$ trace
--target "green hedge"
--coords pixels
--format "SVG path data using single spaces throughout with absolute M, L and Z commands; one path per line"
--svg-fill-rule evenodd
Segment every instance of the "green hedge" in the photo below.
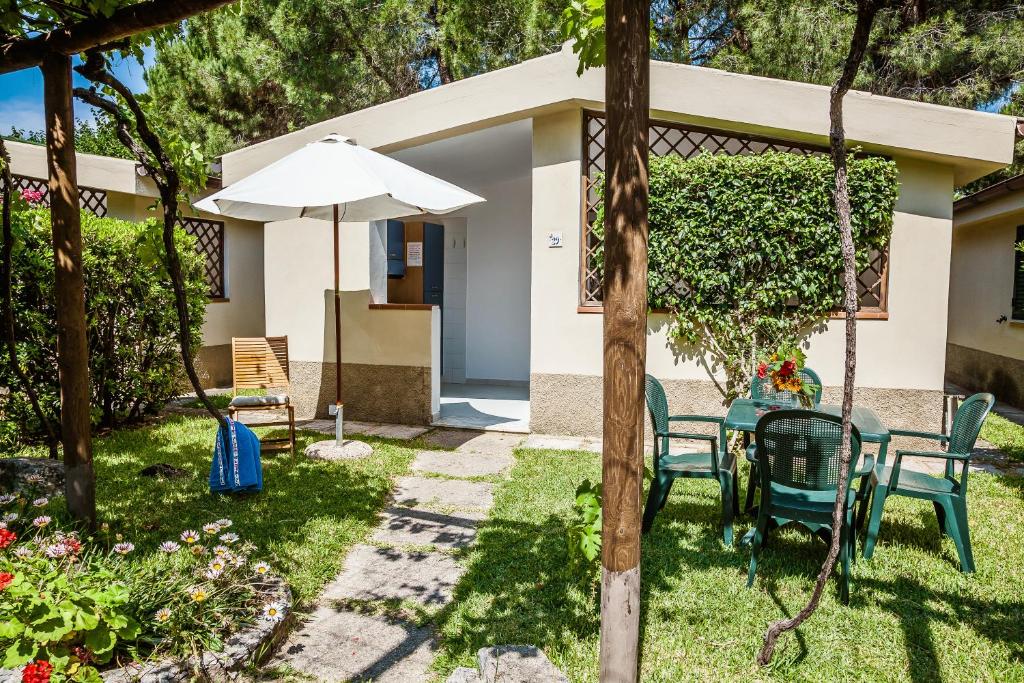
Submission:
M 86 283 L 86 310 L 94 425 L 112 426 L 158 411 L 177 391 L 183 379 L 177 336 L 177 318 L 172 288 L 162 260 L 161 226 L 154 220 L 141 223 L 98 217 L 82 211 L 83 267 Z M 59 385 L 57 380 L 55 315 L 53 289 L 54 273 L 49 211 L 40 209 L 14 212 L 12 224 L 14 235 L 13 294 L 19 357 L 49 414 L 59 422 Z M 185 273 L 194 349 L 200 344 L 207 289 L 203 275 L 203 260 L 196 250 L 193 238 L 179 229 L 177 239 Z M 16 436 L 20 441 L 37 435 L 41 428 L 8 365 L 6 351 L 0 366 L 0 383 L 15 390 L 4 404 L 8 443 L 12 438 L 10 423 L 17 425 Z
M 672 311 L 676 336 L 689 348 L 724 370 L 728 379 L 727 399 L 745 392 L 751 363 L 758 350 L 798 341 L 812 326 L 842 305 L 843 265 L 836 214 L 833 205 L 834 172 L 830 157 L 768 152 L 760 155 L 700 155 L 686 160 L 676 156 L 650 159 L 649 306 Z M 872 251 L 884 249 L 890 239 L 898 190 L 898 175 L 895 163 L 886 158 L 854 156 L 849 159 L 849 181 L 853 228 L 859 270 L 867 266 Z M 593 228 L 603 238 L 603 204 Z M 600 266 L 603 251 L 596 254 Z

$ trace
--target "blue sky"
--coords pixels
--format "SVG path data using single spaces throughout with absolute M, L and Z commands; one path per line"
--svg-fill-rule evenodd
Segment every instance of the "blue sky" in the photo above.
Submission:
M 41 72 L 37 67 L 8 74 L 0 75 L 0 134 L 8 134 L 12 126 L 28 130 L 43 129 L 43 86 Z M 140 92 L 146 89 L 143 77 L 144 69 L 134 58 L 122 60 L 115 59 L 114 71 L 133 91 Z M 74 103 L 76 118 L 92 119 L 91 108 L 76 100 Z M 147 49 L 145 55 L 146 66 L 151 65 L 153 58 L 153 49 Z M 88 85 L 88 81 L 74 72 L 75 85 Z M 80 63 L 76 57 L 75 64 Z

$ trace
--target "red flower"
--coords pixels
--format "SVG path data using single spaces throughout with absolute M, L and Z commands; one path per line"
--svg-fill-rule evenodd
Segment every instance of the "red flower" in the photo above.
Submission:
M 766 362 L 761 362 L 757 369 L 757 374 L 758 378 L 763 379 L 767 376 L 768 370 L 768 366 Z
M 2 590 L 12 583 L 14 576 L 13 574 L 6 572 L 0 572 L 0 590 Z
M 71 653 L 83 664 L 87 664 L 91 661 L 92 655 L 88 649 L 82 646 L 76 646 L 71 648 Z
M 30 204 L 34 204 L 42 201 L 44 194 L 42 191 L 25 188 L 20 191 L 21 198 L 26 202 Z
M 36 662 L 26 665 L 22 672 L 22 683 L 49 683 L 53 667 L 49 662 L 42 660 L 37 660 Z
M 17 537 L 15 533 L 7 529 L 0 529 L 0 550 L 4 549 L 11 545 L 15 541 Z
M 786 360 L 782 365 L 778 373 L 782 376 L 790 376 L 794 374 L 796 370 L 796 363 L 792 360 Z
M 77 555 L 81 551 L 82 547 L 81 542 L 77 539 L 73 537 L 66 537 L 62 542 L 67 549 L 71 555 Z

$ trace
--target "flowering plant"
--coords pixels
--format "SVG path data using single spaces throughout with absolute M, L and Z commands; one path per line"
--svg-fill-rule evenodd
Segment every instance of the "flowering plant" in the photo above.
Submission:
M 54 681 L 97 681 L 102 668 L 153 657 L 186 657 L 205 650 L 220 650 L 227 635 L 258 620 L 281 621 L 286 608 L 265 595 L 272 573 L 267 562 L 250 562 L 249 557 L 255 547 L 227 530 L 233 523 L 226 518 L 207 525 L 211 541 L 218 533 L 223 543 L 211 548 L 203 545 L 195 532 L 185 532 L 180 538 L 197 540 L 183 543 L 168 539 L 147 554 L 104 524 L 94 536 L 83 536 L 44 514 L 33 504 L 33 495 L 5 495 L 0 498 L 0 605 L 0 668 L 22 667 L 23 680 Z
M 804 408 L 813 408 L 815 395 L 821 387 L 805 379 L 800 373 L 805 367 L 806 354 L 796 344 L 783 344 L 775 351 L 770 354 L 763 356 L 758 365 L 757 373 L 758 378 L 762 380 L 769 379 L 776 392 L 792 394 Z

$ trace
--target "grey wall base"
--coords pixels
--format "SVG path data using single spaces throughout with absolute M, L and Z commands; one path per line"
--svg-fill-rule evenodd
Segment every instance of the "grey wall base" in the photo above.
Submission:
M 599 437 L 602 431 L 602 380 L 600 376 L 575 375 L 533 374 L 531 378 L 530 399 L 530 428 L 533 433 Z M 876 411 L 888 427 L 934 431 L 941 429 L 943 391 L 863 388 L 855 392 L 855 401 Z M 664 380 L 671 414 L 725 415 L 721 394 L 710 380 Z M 823 402 L 837 404 L 841 402 L 842 387 L 824 387 Z M 646 423 L 647 439 L 651 440 L 650 425 Z
M 1012 358 L 950 343 L 948 343 L 946 357 L 946 375 L 948 380 L 971 392 L 991 392 L 1001 401 L 1020 408 L 1024 408 L 1024 360 Z
M 427 367 L 351 364 L 343 363 L 342 388 L 345 416 L 347 420 L 423 425 L 430 424 L 432 419 L 431 406 L 431 369 Z M 328 418 L 328 406 L 335 402 L 335 364 L 300 361 L 292 361 L 290 365 L 292 402 L 296 407 L 296 418 Z

